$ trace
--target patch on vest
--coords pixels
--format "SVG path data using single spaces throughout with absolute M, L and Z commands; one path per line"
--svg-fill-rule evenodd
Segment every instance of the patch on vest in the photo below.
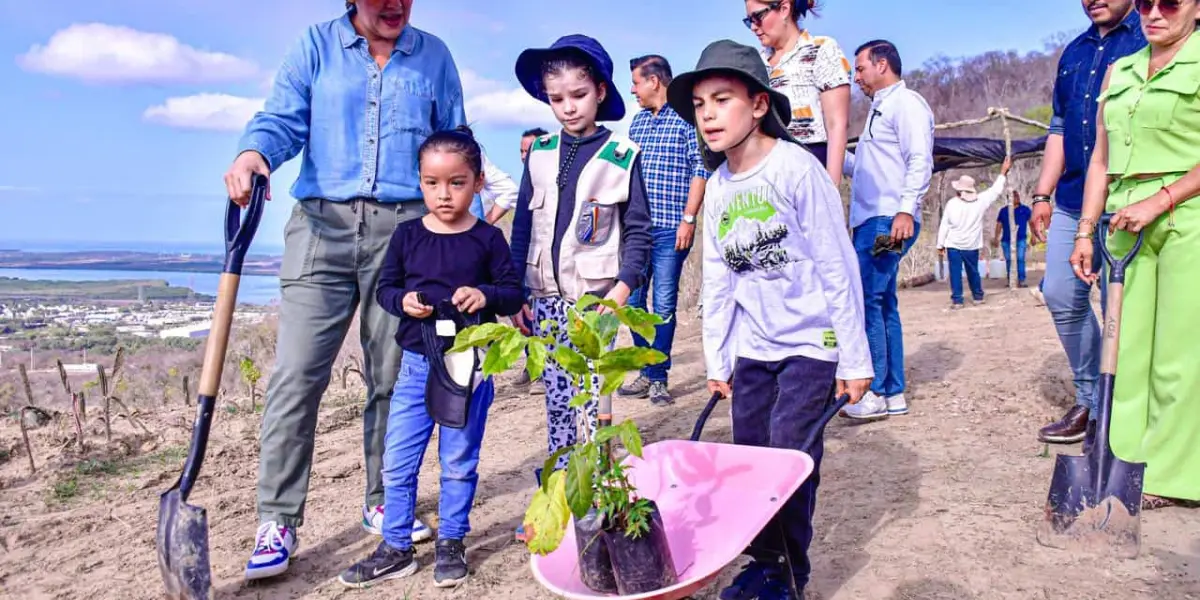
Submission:
M 615 141 L 609 141 L 598 154 L 598 158 L 609 162 L 624 170 L 629 170 L 633 158 L 634 152 L 630 149 L 619 150 L 619 144 Z
M 554 150 L 558 148 L 559 139 L 559 135 L 551 135 L 551 136 L 540 138 L 532 145 L 532 150 Z
M 602 204 L 593 199 L 584 202 L 576 226 L 576 238 L 579 244 L 590 247 L 601 246 L 607 242 L 613 231 L 618 208 L 618 206 Z

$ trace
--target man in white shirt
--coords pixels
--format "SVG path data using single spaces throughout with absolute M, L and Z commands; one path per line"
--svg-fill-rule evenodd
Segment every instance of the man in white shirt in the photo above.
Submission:
M 486 214 L 486 219 L 489 224 L 494 224 L 516 206 L 519 188 L 511 177 L 488 160 L 485 153 L 483 159 L 485 183 L 480 195 L 485 206 Z M 525 131 L 522 135 L 520 149 L 522 165 L 524 164 L 533 141 L 547 133 L 544 129 L 536 128 Z
M 870 390 L 860 402 L 843 410 L 841 416 L 863 420 L 875 420 L 906 413 L 903 342 L 897 295 L 897 279 L 900 260 L 919 236 L 921 201 L 928 189 L 932 173 L 934 117 L 926 101 L 901 80 L 902 63 L 895 45 L 883 40 L 874 40 L 859 47 L 855 53 L 855 82 L 872 101 L 868 118 L 853 155 L 847 155 L 846 171 L 853 179 L 849 224 L 858 258 L 863 285 L 866 327 L 875 374 Z
M 963 308 L 962 272 L 965 267 L 975 305 L 984 303 L 984 294 L 978 268 L 979 252 L 983 245 L 983 221 L 986 213 L 996 201 L 1002 199 L 1007 174 L 1011 166 L 1011 159 L 1006 159 L 1001 168 L 1001 173 L 990 188 L 981 193 L 977 193 L 975 179 L 964 174 L 951 184 L 957 195 L 950 199 L 944 209 L 938 232 L 937 248 L 940 256 L 948 254 L 952 309 Z

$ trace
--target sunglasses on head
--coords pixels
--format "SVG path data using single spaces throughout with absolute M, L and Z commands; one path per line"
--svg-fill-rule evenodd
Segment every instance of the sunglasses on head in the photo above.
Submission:
M 779 8 L 782 2 L 775 2 L 768 5 L 767 7 L 754 12 L 742 19 L 743 24 L 748 28 L 751 28 L 755 25 L 761 26 L 763 21 L 768 13 Z
M 1135 4 L 1138 11 L 1142 17 L 1146 17 L 1150 15 L 1155 6 L 1157 6 L 1160 14 L 1163 18 L 1171 18 L 1177 14 L 1180 8 L 1181 0 L 1135 0 Z

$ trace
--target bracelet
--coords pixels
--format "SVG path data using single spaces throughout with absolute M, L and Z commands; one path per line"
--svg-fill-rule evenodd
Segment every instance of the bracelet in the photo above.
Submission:
M 1169 202 L 1169 206 L 1168 227 L 1173 229 L 1175 225 L 1174 222 L 1174 210 L 1176 203 L 1175 199 L 1168 186 L 1164 185 L 1161 190 L 1168 196 Z
M 1032 200 L 1032 204 L 1035 205 L 1042 202 L 1051 203 L 1051 198 L 1047 195 L 1042 195 L 1034 195 Z
M 1074 240 L 1087 239 L 1093 239 L 1093 232 L 1079 231 L 1074 236 Z

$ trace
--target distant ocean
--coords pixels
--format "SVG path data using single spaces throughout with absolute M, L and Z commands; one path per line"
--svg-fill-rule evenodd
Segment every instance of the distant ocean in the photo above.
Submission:
M 199 294 L 216 295 L 219 278 L 219 273 L 155 271 L 27 269 L 0 269 L 0 276 L 32 280 L 86 281 L 109 280 L 136 280 L 143 279 L 164 280 L 171 286 L 189 287 Z M 112 251 L 126 251 L 173 254 L 224 254 L 224 244 L 163 242 L 79 242 L 0 240 L 0 249 L 39 252 Z M 250 304 L 267 305 L 279 299 L 279 279 L 273 276 L 245 275 L 240 280 L 238 301 Z M 250 250 L 250 254 L 282 255 L 283 247 L 254 244 Z

